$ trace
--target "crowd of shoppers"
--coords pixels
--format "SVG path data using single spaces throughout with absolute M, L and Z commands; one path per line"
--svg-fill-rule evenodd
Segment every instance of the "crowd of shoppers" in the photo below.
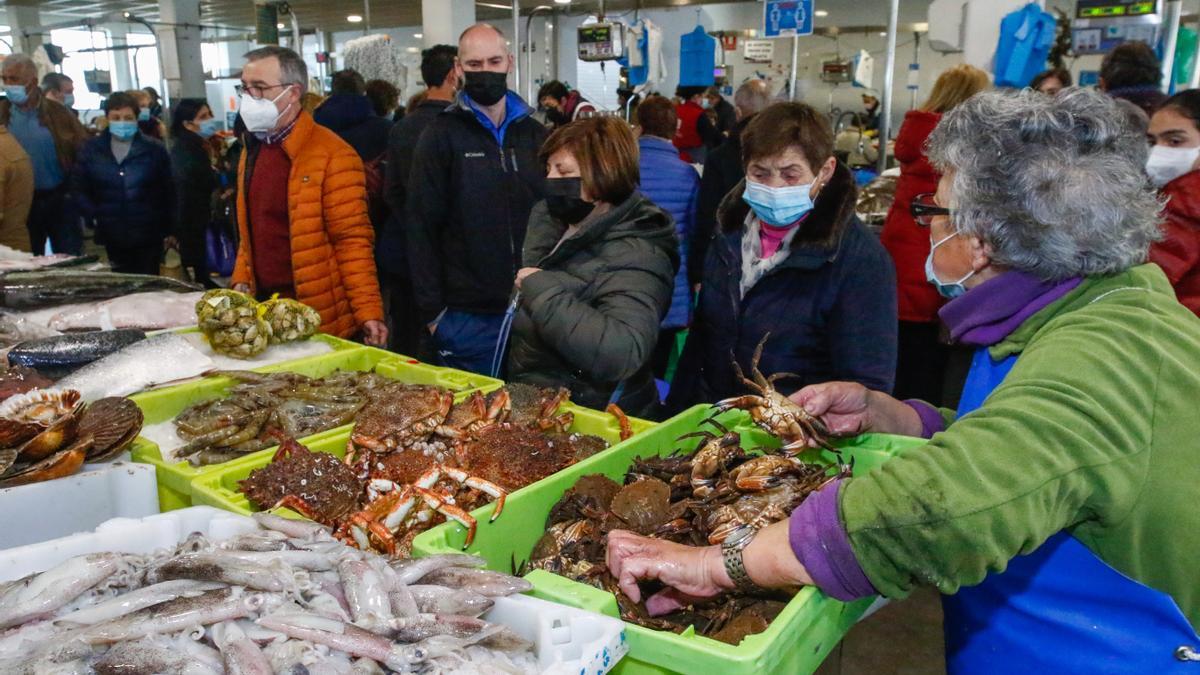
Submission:
M 568 386 L 588 406 L 615 402 L 645 416 L 676 409 L 744 392 L 736 367 L 747 373 L 759 345 L 763 372 L 793 374 L 776 385 L 785 393 L 832 378 L 935 403 L 955 400 L 943 308 L 963 280 L 937 277 L 930 264 L 952 240 L 931 238 L 925 214 L 937 212 L 940 171 L 929 159 L 926 144 L 946 115 L 990 87 L 988 74 L 965 64 L 943 71 L 921 107 L 907 113 L 894 141 L 900 171 L 893 204 L 878 240 L 856 219 L 854 178 L 836 158 L 829 120 L 809 105 L 775 103 L 763 79 L 741 82 L 728 100 L 717 87 L 683 87 L 674 99 L 622 89 L 622 97 L 638 102 L 627 125 L 563 81 L 547 81 L 529 104 L 507 86 L 514 57 L 501 30 L 479 23 L 463 33 L 457 46 L 437 45 L 421 53 L 421 89 L 402 108 L 397 87 L 350 70 L 334 72 L 328 98 L 310 90 L 305 62 L 288 49 L 269 47 L 249 52 L 242 71 L 236 124 L 228 131 L 203 99 L 181 99 L 167 115 L 152 88 L 112 94 L 91 138 L 74 111 L 74 81 L 57 72 L 39 79 L 33 61 L 19 54 L 5 57 L 0 108 L 0 243 L 23 250 L 81 253 L 84 225 L 93 228 L 115 270 L 155 274 L 166 249 L 177 248 L 190 278 L 216 286 L 213 241 L 225 211 L 237 252 L 228 283 L 262 298 L 277 294 L 307 302 L 321 313 L 324 329 L 450 366 L 540 384 Z M 1161 93 L 1158 60 L 1144 44 L 1128 42 L 1104 56 L 1098 88 L 1113 99 L 1133 135 L 1146 134 L 1152 147 L 1143 174 L 1159 191 L 1164 223 L 1147 256 L 1164 270 L 1183 305 L 1200 311 L 1200 92 Z M 1074 90 L 1071 71 L 1054 67 L 1035 77 L 1029 88 L 1052 98 Z M 863 94 L 865 128 L 878 126 L 879 96 L 871 89 Z

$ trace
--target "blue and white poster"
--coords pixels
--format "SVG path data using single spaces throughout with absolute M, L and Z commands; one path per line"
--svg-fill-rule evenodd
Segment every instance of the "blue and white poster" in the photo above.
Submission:
M 764 26 L 763 37 L 769 38 L 811 35 L 813 31 L 813 0 L 764 0 Z

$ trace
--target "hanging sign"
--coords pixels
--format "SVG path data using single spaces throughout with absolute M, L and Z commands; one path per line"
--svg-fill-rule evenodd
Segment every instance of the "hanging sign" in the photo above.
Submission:
M 812 35 L 813 31 L 813 0 L 764 0 L 764 27 L 763 36 L 768 38 Z
M 746 40 L 743 44 L 743 60 L 749 63 L 769 63 L 772 61 L 774 46 L 774 41 L 770 40 Z

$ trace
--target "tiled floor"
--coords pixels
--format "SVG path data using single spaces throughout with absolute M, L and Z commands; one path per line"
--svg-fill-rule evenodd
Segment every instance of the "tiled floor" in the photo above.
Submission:
M 940 595 L 933 591 L 922 590 L 903 601 L 891 603 L 854 627 L 817 672 L 820 675 L 929 675 L 945 673 Z

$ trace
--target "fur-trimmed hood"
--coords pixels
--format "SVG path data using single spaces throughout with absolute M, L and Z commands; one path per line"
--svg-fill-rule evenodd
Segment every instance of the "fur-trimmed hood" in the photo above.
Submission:
M 857 196 L 857 187 L 853 175 L 847 167 L 839 162 L 831 179 L 818 195 L 812 211 L 800 226 L 800 230 L 792 240 L 791 248 L 806 247 L 830 248 L 834 246 L 855 217 L 855 208 Z M 750 208 L 742 197 L 746 182 L 744 178 L 721 202 L 717 210 L 717 222 L 722 232 L 728 233 L 740 230 L 745 227 L 745 219 Z

